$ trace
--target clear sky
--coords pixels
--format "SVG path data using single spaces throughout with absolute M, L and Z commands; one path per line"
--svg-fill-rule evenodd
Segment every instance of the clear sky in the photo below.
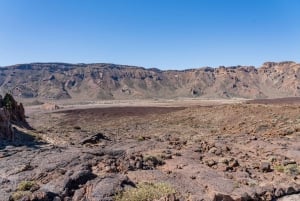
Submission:
M 0 66 L 22 63 L 39 62 L 53 62 L 92 63 L 99 62 L 134 65 L 148 67 L 156 67 L 162 69 L 182 69 L 209 66 L 216 67 L 220 65 L 252 65 L 259 66 L 266 61 L 282 61 L 291 60 L 300 62 L 300 0 L 294 0 L 0 0 Z

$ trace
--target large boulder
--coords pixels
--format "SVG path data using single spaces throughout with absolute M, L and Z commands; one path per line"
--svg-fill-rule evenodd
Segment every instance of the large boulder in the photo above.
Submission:
M 85 194 L 83 197 L 82 191 L 84 190 L 80 189 L 76 191 L 78 192 L 75 192 L 76 197 L 75 197 L 74 201 L 97 200 L 114 201 L 114 195 L 119 192 L 123 190 L 123 189 L 126 185 L 130 186 L 134 185 L 132 183 L 127 176 L 119 174 L 112 174 L 110 175 L 103 176 L 98 177 L 94 180 L 88 181 L 85 187 Z

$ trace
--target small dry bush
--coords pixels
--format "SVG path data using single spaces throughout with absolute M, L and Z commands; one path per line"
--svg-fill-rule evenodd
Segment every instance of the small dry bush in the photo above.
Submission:
M 11 195 L 10 200 L 15 201 L 19 200 L 24 197 L 26 196 L 30 196 L 32 193 L 29 191 L 18 191 L 16 192 L 15 192 Z
M 132 188 L 125 191 L 115 196 L 115 201 L 149 201 L 163 197 L 175 193 L 175 191 L 169 184 L 163 183 L 140 183 L 142 184 L 138 184 L 136 188 Z
M 38 187 L 38 186 L 35 181 L 21 181 L 18 185 L 16 191 L 12 193 L 11 198 L 10 196 L 10 200 L 14 201 L 18 200 L 22 199 L 20 198 L 28 197 L 33 193 L 31 192 L 32 188 L 37 187 Z
M 274 167 L 274 168 L 276 171 L 284 173 L 288 175 L 296 176 L 300 174 L 300 167 L 296 164 L 290 164 L 286 166 L 280 165 Z
M 295 176 L 299 175 L 300 171 L 300 166 L 299 168 L 297 164 L 290 164 L 286 166 L 285 167 L 284 172 L 289 175 Z
M 32 186 L 36 185 L 37 184 L 33 181 L 22 181 L 18 184 L 17 189 L 19 191 L 26 191 L 30 190 Z

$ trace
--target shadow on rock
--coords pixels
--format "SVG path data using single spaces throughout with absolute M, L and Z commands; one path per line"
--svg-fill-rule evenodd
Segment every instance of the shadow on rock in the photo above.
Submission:
M 28 146 L 26 147 L 37 149 L 42 145 L 48 144 L 46 143 L 37 139 L 37 137 L 29 134 L 17 129 L 18 128 L 12 128 L 14 134 L 14 138 L 12 139 L 1 139 L 0 137 L 0 150 L 3 149 L 4 149 L 8 146 Z

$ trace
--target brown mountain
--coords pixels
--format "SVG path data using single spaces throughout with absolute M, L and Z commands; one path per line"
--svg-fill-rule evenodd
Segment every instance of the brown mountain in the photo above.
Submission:
M 84 100 L 109 99 L 161 98 L 190 97 L 219 98 L 230 98 L 234 97 L 245 98 L 272 98 L 300 96 L 300 64 L 293 62 L 267 62 L 258 68 L 251 66 L 242 66 L 211 68 L 207 67 L 196 69 L 191 69 L 180 71 L 172 70 L 164 71 L 157 69 L 147 69 L 139 67 L 110 64 L 77 64 L 55 63 L 42 63 L 22 64 L 4 67 L 0 68 L 0 93 L 3 94 L 10 91 L 15 97 L 26 98 L 57 99 L 65 99 L 70 98 Z

